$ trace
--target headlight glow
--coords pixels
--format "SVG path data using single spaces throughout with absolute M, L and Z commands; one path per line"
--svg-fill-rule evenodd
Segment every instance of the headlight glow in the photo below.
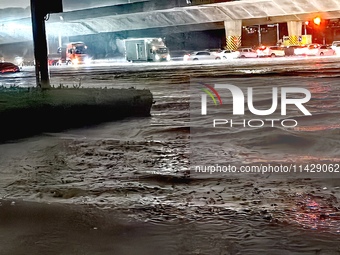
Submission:
M 91 64 L 92 59 L 88 57 L 87 56 L 84 60 L 84 63 L 87 64 Z
M 184 55 L 183 59 L 184 61 L 188 61 L 189 60 L 189 56 L 191 55 Z
M 72 62 L 74 65 L 78 65 L 79 64 L 79 60 L 76 58 L 72 60 Z
M 17 65 L 21 65 L 23 62 L 23 58 L 21 57 L 17 57 L 16 56 L 15 61 Z

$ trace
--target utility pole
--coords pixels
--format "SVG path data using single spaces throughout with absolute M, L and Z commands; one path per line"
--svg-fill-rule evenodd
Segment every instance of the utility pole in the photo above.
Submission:
M 262 44 L 262 40 L 261 29 L 261 25 L 258 25 L 258 36 L 259 46 L 263 45 Z
M 50 84 L 48 66 L 48 54 L 46 37 L 45 22 L 45 18 L 49 13 L 53 13 L 62 12 L 62 0 L 56 0 L 51 3 L 46 3 L 46 0 L 30 0 L 31 8 L 32 30 L 33 34 L 34 48 L 35 63 L 36 81 L 37 86 L 43 89 L 48 89 L 51 87 Z

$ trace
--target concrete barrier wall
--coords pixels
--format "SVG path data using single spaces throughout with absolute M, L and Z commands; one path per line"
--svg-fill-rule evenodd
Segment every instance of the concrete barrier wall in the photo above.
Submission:
M 122 119 L 126 117 L 137 116 L 150 116 L 150 112 L 153 100 L 153 96 L 149 90 L 121 89 L 97 89 L 85 88 L 59 89 L 56 88 L 43 91 L 36 89 L 4 89 L 0 90 L 0 141 L 24 137 L 44 132 L 55 132 L 70 128 L 80 127 L 97 123 Z

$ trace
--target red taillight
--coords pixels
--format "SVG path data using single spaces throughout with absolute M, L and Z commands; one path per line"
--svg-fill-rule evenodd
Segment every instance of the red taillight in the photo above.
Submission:
M 185 56 L 184 54 L 183 60 L 185 61 L 189 59 L 190 58 L 190 54 L 186 54 Z

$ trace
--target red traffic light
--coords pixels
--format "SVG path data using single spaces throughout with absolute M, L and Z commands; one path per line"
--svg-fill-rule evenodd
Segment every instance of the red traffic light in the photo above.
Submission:
M 319 17 L 315 17 L 313 20 L 314 24 L 316 25 L 320 25 L 321 23 L 321 18 Z

